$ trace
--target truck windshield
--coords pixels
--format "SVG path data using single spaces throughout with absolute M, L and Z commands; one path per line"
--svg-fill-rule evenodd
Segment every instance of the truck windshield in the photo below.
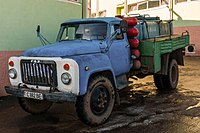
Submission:
M 106 38 L 107 34 L 107 24 L 105 23 L 76 23 L 74 24 L 70 24 L 64 25 L 61 27 L 61 31 L 59 36 L 58 41 L 77 40 L 104 40 Z

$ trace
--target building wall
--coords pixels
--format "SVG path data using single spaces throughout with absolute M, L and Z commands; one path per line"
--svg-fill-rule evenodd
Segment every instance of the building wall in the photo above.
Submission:
M 158 16 L 163 20 L 169 20 L 170 18 L 170 14 L 169 9 L 165 6 L 167 5 L 162 5 L 162 6 L 154 8 L 144 10 L 136 11 L 132 11 L 128 13 L 131 14 L 149 14 L 151 16 Z
M 82 4 L 79 4 L 71 2 L 64 2 L 67 0 L 0 0 L 0 21 L 1 19 L 0 28 L 0 61 L 1 65 L 0 74 L 0 96 L 5 95 L 4 86 L 9 84 L 8 80 L 7 67 L 7 61 L 10 56 L 22 54 L 21 53 L 25 50 L 36 47 L 41 46 L 41 44 L 36 35 L 36 28 L 38 24 L 41 25 L 41 31 L 43 35 L 51 42 L 55 42 L 58 31 L 61 23 L 67 20 L 71 19 L 80 18 L 84 15 L 86 15 L 86 13 L 82 11 Z M 83 8 L 86 12 L 85 6 Z M 86 0 L 82 1 L 85 2 Z
M 174 15 L 174 19 L 177 20 L 200 20 L 200 13 L 199 15 L 200 9 L 200 1 L 191 1 L 187 2 L 178 3 L 174 6 L 174 10 L 177 15 Z
M 115 16 L 116 12 L 116 7 L 117 5 L 116 0 L 91 0 L 91 8 L 92 6 L 91 11 L 92 17 L 96 17 L 97 9 L 98 8 L 99 15 L 97 16 L 104 17 L 110 17 Z M 97 3 L 98 1 L 98 5 Z M 105 13 L 102 13 L 103 12 Z
M 190 1 L 188 0 L 188 2 L 174 3 L 173 4 L 173 11 L 174 9 L 173 18 L 175 20 L 200 20 L 200 13 L 199 15 L 198 13 L 200 10 L 200 1 Z M 170 16 L 170 5 L 164 4 L 162 6 L 161 2 L 160 5 L 158 7 L 148 8 L 148 6 L 147 5 L 147 9 L 141 10 L 131 11 L 127 14 L 137 14 L 135 13 L 144 14 L 150 14 L 152 16 L 158 16 L 162 19 L 167 19 L 165 20 L 171 19 Z M 138 6 L 141 2 L 145 0 L 140 0 L 140 2 L 138 2 Z M 197 14 L 191 14 L 191 12 L 193 13 L 197 13 Z M 128 4 L 131 4 L 129 1 Z M 136 2 L 137 1 L 133 2 L 136 3 Z
M 180 20 L 178 21 L 174 21 L 174 33 L 176 34 L 180 34 L 181 36 L 182 32 L 183 32 L 187 30 L 189 32 L 190 36 L 190 44 L 194 46 L 195 47 L 195 51 L 190 53 L 186 53 L 187 56 L 200 56 L 200 37 L 199 39 L 200 31 L 200 21 L 195 21 L 189 20 L 191 21 L 184 20 Z

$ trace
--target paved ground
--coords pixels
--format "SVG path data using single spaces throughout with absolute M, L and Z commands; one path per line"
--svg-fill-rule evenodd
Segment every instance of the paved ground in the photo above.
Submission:
M 139 80 L 125 89 L 120 93 L 121 97 L 121 105 L 116 106 L 108 122 L 103 125 L 96 127 L 89 127 L 80 122 L 76 115 L 74 105 L 69 103 L 63 104 L 56 104 L 49 110 L 47 114 L 34 116 L 24 112 L 19 106 L 15 97 L 4 97 L 0 99 L 0 129 L 1 133 L 47 133 L 62 133 L 75 132 L 79 133 L 88 132 L 102 132 L 117 133 L 115 132 L 124 133 L 126 132 L 143 133 L 200 133 L 200 58 L 185 58 L 186 66 L 180 68 L 180 79 L 177 91 L 161 93 L 157 91 L 152 79 L 152 77 L 148 77 L 143 80 Z

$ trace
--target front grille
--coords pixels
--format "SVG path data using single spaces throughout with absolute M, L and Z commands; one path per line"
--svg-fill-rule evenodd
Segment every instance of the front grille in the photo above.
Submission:
M 57 86 L 57 80 L 56 63 L 54 61 L 38 60 L 21 60 L 21 74 L 23 83 L 24 83 L 32 85 L 48 86 L 55 87 Z

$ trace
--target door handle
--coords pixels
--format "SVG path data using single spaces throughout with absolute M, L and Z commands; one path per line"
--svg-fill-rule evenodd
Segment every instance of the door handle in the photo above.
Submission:
M 130 46 L 128 43 L 125 47 L 129 48 Z

